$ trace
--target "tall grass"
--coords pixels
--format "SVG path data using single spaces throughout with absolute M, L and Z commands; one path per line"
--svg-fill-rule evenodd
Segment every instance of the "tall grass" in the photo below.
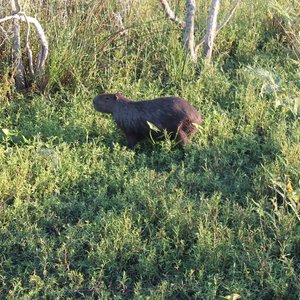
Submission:
M 230 23 L 217 36 L 212 66 L 208 67 L 200 60 L 192 65 L 183 48 L 183 33 L 176 25 L 169 22 L 156 1 L 136 1 L 131 10 L 120 9 L 120 1 L 23 1 L 24 10 L 38 18 L 45 27 L 49 39 L 50 51 L 46 74 L 48 85 L 43 94 L 33 87 L 24 96 L 15 92 L 10 68 L 9 43 L 0 47 L 0 77 L 0 299 L 219 299 L 236 293 L 243 299 L 300 299 L 299 261 L 300 253 L 299 200 L 300 192 L 299 59 L 297 51 L 297 1 L 243 1 Z M 202 113 L 204 122 L 192 143 L 184 149 L 177 148 L 170 140 L 153 143 L 146 141 L 133 150 L 125 148 L 125 140 L 109 116 L 94 113 L 91 100 L 97 93 L 120 91 L 135 100 L 148 99 L 162 95 L 179 95 L 187 99 Z M 199 13 L 197 21 L 200 36 L 205 26 L 209 1 L 198 1 Z M 126 31 L 121 31 L 113 12 L 121 12 Z M 170 1 L 183 18 L 185 8 L 176 0 Z M 231 5 L 230 1 L 224 1 L 220 19 Z M 33 48 L 38 45 L 32 36 Z

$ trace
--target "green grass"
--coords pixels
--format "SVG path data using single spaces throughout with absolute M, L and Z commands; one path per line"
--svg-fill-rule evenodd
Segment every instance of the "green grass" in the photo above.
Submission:
M 296 34 L 299 30 L 298 1 L 274 1 L 269 5 L 264 1 L 242 1 L 234 17 L 217 37 L 212 66 L 206 66 L 200 57 L 197 64 L 192 64 L 183 49 L 183 34 L 177 26 L 169 22 L 154 1 L 147 1 L 139 11 L 136 7 L 125 17 L 126 35 L 120 35 L 112 14 L 118 7 L 118 1 L 77 1 L 65 8 L 61 3 L 44 2 L 44 6 L 24 4 L 28 15 L 35 14 L 46 28 L 50 49 L 46 73 L 48 85 L 42 94 L 35 87 L 25 95 L 16 93 L 10 74 L 10 44 L 2 45 L 0 49 L 0 262 L 0 299 L 218 299 L 236 293 L 243 299 L 300 299 L 300 229 L 299 198 L 300 194 L 299 45 Z M 94 112 L 91 99 L 98 93 L 119 91 L 136 100 L 174 94 L 186 98 L 202 113 L 204 122 L 192 143 L 182 150 L 169 140 L 152 143 L 148 140 L 130 151 L 126 147 L 124 138 L 110 117 Z M 209 6 L 209 1 L 197 1 L 202 9 L 197 21 L 200 32 L 204 29 L 205 12 Z M 224 9 L 230 7 L 230 1 L 223 1 Z

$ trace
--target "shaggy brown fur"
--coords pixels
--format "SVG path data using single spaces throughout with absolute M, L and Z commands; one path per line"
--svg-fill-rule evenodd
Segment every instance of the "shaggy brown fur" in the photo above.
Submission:
M 162 131 L 165 130 L 170 134 L 172 139 L 178 139 L 182 145 L 188 144 L 192 136 L 197 130 L 198 125 L 202 122 L 201 116 L 194 107 L 185 100 L 181 98 L 173 96 L 159 98 L 151 100 L 135 102 L 128 99 L 119 93 L 116 94 L 102 94 L 95 97 L 93 101 L 95 109 L 100 112 L 112 114 L 114 119 L 125 135 L 128 143 L 128 147 L 132 148 L 141 140 L 150 136 L 150 130 L 151 132 L 151 136 L 155 139 L 162 135 Z M 161 131 L 159 132 L 152 132 L 149 126 L 149 122 L 154 125 Z

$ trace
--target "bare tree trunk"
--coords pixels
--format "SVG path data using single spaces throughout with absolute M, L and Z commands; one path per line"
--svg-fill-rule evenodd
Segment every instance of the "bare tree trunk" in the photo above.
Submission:
M 185 45 L 186 49 L 190 52 L 191 58 L 194 63 L 197 59 L 197 55 L 195 51 L 195 47 L 194 30 L 195 32 L 194 25 L 194 21 L 196 9 L 196 5 L 195 0 L 187 0 L 186 3 L 187 18 L 186 19 L 185 38 Z
M 235 11 L 241 0 L 236 0 L 232 8 L 227 15 L 222 23 L 217 27 L 217 18 L 219 10 L 220 2 L 219 0 L 212 0 L 208 22 L 207 26 L 206 35 L 200 39 L 196 45 L 195 42 L 195 30 L 194 21 L 196 9 L 196 0 L 186 0 L 186 21 L 181 20 L 176 16 L 174 12 L 171 8 L 167 0 L 159 0 L 163 7 L 169 19 L 179 24 L 183 28 L 185 28 L 185 45 L 186 51 L 190 53 L 192 61 L 196 62 L 198 55 L 198 51 L 204 42 L 205 43 L 204 54 L 208 63 L 210 63 L 212 54 L 214 39 L 219 31 L 227 24 L 232 17 Z
M 220 30 L 222 30 L 232 17 L 235 11 L 241 0 L 236 0 L 235 4 L 233 6 L 227 15 L 224 20 L 221 24 L 217 26 L 216 31 L 216 35 L 218 34 Z M 205 41 L 206 40 L 206 36 L 205 36 L 201 38 L 195 48 L 195 52 L 197 53 L 199 49 Z
M 25 89 L 25 71 L 21 56 L 20 37 L 20 27 L 19 22 L 17 19 L 13 19 L 13 30 L 14 34 L 13 39 L 13 59 L 14 63 L 15 75 L 16 87 L 18 91 Z M 13 15 L 18 13 L 20 10 L 19 4 L 17 0 L 11 0 L 11 4 L 12 12 Z
M 20 22 L 26 22 L 27 26 L 26 35 L 26 42 L 25 47 L 27 51 L 28 55 L 29 69 L 33 80 L 42 82 L 45 68 L 45 64 L 48 54 L 48 43 L 43 29 L 41 25 L 37 19 L 29 16 L 26 16 L 25 12 L 20 11 L 18 0 L 11 0 L 12 15 L 4 17 L 0 19 L 0 24 L 5 21 L 12 20 L 13 28 L 13 47 L 12 51 L 13 57 L 13 73 L 14 73 L 16 89 L 19 91 L 26 88 L 26 74 L 22 59 L 21 47 L 20 38 Z M 34 25 L 39 38 L 40 46 L 40 51 L 36 62 L 36 66 L 34 69 L 33 62 L 32 51 L 30 47 L 29 39 L 30 35 L 30 24 Z M 4 31 L 0 26 L 0 30 Z
M 204 54 L 206 58 L 206 60 L 209 64 L 211 61 L 211 59 L 214 41 L 216 34 L 217 22 L 217 18 L 219 10 L 220 2 L 219 0 L 213 0 L 211 5 L 208 22 L 207 27 L 205 42 L 204 50 Z

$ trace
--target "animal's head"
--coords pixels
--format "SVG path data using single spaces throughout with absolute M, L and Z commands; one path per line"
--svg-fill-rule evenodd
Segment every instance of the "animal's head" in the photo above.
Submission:
M 121 101 L 119 100 L 124 100 L 126 99 L 122 94 L 118 93 L 114 94 L 101 94 L 97 96 L 93 99 L 93 102 L 95 110 L 105 113 L 112 113 L 117 102 Z

